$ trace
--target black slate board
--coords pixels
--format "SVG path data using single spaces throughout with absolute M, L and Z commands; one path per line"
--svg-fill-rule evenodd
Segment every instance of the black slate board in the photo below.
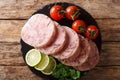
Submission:
M 49 12 L 52 6 L 56 4 L 62 5 L 62 6 L 64 9 L 69 6 L 71 5 L 75 5 L 76 6 L 80 9 L 80 13 L 81 13 L 79 17 L 77 18 L 80 19 L 81 19 L 85 21 L 87 25 L 93 25 L 97 26 L 98 30 L 99 29 L 99 33 L 98 37 L 94 40 L 93 40 L 96 44 L 100 53 L 101 49 L 101 35 L 100 30 L 95 20 L 89 13 L 82 8 L 74 4 L 63 2 L 55 2 L 57 3 L 52 3 L 44 6 L 42 7 L 32 14 L 32 15 L 41 13 L 46 15 L 50 17 Z M 21 39 L 20 42 L 21 48 L 21 52 L 24 59 L 25 61 L 25 56 L 28 51 L 33 48 L 35 48 L 27 44 Z M 50 76 L 47 76 L 43 74 L 39 71 L 38 71 L 33 68 L 28 66 L 31 71 L 38 76 L 39 76 L 45 79 L 46 80 L 58 80 L 53 77 L 49 75 Z M 57 21 L 59 24 L 64 25 L 71 27 L 71 25 L 73 21 L 69 20 L 65 18 L 59 21 Z M 82 72 L 81 73 L 81 77 L 87 74 L 89 71 L 84 71 Z

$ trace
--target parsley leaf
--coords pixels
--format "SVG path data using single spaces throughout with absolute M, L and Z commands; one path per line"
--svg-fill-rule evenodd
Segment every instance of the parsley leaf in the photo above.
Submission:
M 79 78 L 80 78 L 80 71 L 76 70 L 71 67 L 65 65 L 61 63 L 59 63 L 56 65 L 56 69 L 53 71 L 52 76 L 58 79 L 59 80 L 75 80 Z

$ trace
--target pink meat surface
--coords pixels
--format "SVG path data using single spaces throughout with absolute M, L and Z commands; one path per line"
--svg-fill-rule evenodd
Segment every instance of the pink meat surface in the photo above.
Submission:
M 43 14 L 36 14 L 32 16 L 26 23 L 22 29 L 21 33 L 21 37 L 24 42 L 34 47 L 44 47 L 50 44 L 51 44 L 52 40 L 53 41 L 56 34 L 56 27 L 53 21 L 47 16 Z
M 88 41 L 89 40 L 83 37 L 84 36 L 79 35 L 80 41 L 80 49 L 79 47 L 80 51 L 77 53 L 79 54 L 78 57 L 71 59 L 67 59 L 60 61 L 66 65 L 71 66 L 78 66 L 84 63 L 87 59 L 89 55 L 90 51 L 90 45 Z
M 65 27 L 60 26 L 59 24 L 55 22 L 55 23 L 57 27 L 57 33 L 55 41 L 50 45 L 44 48 L 39 49 L 41 50 L 46 54 L 51 54 L 49 55 L 55 54 L 63 49 L 64 46 L 67 40 L 66 38 L 67 36 L 66 32 L 64 28 Z
M 79 66 L 74 66 L 74 68 L 78 69 L 76 70 L 84 71 L 89 70 L 95 67 L 99 61 L 99 54 L 98 49 L 96 45 L 93 41 L 89 41 L 89 43 L 91 47 L 90 53 L 88 59 L 87 58 L 86 62 Z
M 79 40 L 79 36 L 78 35 L 75 31 L 68 27 L 64 26 L 63 26 L 67 34 L 67 42 L 63 49 L 62 50 L 62 51 L 55 55 L 53 55 L 55 58 L 60 59 L 66 59 L 74 57 L 78 56 L 76 54 L 79 48 L 79 44 L 80 44 Z

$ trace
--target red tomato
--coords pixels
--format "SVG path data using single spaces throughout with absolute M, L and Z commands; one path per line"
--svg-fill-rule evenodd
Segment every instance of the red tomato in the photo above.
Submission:
M 98 35 L 98 31 L 97 27 L 93 25 L 89 25 L 85 34 L 87 38 L 91 39 L 95 39 Z
M 64 11 L 60 5 L 54 5 L 50 10 L 50 14 L 51 18 L 53 18 L 55 20 L 59 20 L 63 18 L 64 16 L 65 11 Z
M 78 17 L 80 14 L 78 7 L 74 6 L 68 6 L 66 9 L 66 17 L 70 20 L 75 20 L 77 17 L 78 19 Z
M 84 33 L 86 29 L 86 25 L 84 21 L 82 20 L 77 20 L 75 21 L 74 21 L 72 25 L 72 29 L 76 31 L 78 33 Z

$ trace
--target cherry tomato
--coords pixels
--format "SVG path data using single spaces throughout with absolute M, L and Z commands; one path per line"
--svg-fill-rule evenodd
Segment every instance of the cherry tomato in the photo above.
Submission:
M 72 25 L 72 29 L 76 31 L 78 33 L 84 33 L 86 29 L 86 25 L 84 21 L 82 20 L 77 20 L 75 21 L 74 21 Z
M 54 5 L 50 10 L 50 14 L 51 18 L 53 18 L 55 20 L 61 20 L 64 16 L 65 11 L 64 11 L 60 5 Z
M 85 34 L 87 38 L 92 39 L 96 39 L 96 38 L 98 35 L 98 31 L 97 27 L 93 25 L 89 25 Z
M 78 19 L 78 17 L 80 14 L 78 7 L 74 6 L 68 6 L 66 9 L 66 14 L 65 14 L 68 19 L 71 20 L 75 20 L 77 17 Z

